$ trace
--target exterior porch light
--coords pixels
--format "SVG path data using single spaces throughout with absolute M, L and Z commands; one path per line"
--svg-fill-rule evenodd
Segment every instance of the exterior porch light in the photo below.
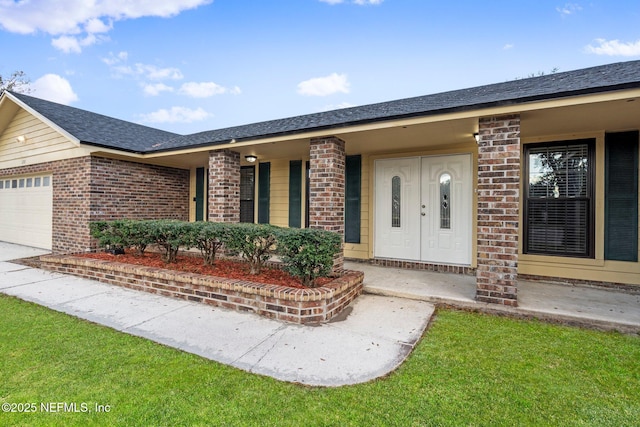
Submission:
M 253 155 L 246 155 L 245 158 L 247 162 L 253 163 L 257 160 L 257 156 Z
M 473 135 L 474 138 L 477 144 L 479 144 L 480 140 L 480 137 L 478 132 L 474 132 Z

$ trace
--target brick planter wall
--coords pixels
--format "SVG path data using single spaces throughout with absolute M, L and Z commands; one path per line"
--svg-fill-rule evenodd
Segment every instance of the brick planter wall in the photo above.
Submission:
M 476 297 L 477 301 L 501 304 L 511 306 L 517 306 L 517 277 L 518 253 L 520 158 L 520 116 L 515 114 L 496 117 L 480 118 L 479 123 L 480 141 L 478 151 L 478 188 L 477 199 L 478 205 L 477 238 L 477 286 Z
M 304 324 L 327 322 L 337 315 L 362 293 L 364 273 L 355 271 L 345 271 L 345 274 L 322 287 L 310 289 L 301 289 L 243 281 L 175 271 L 65 255 L 48 255 L 41 257 L 41 267 L 48 270 L 95 280 L 105 283 L 166 296 L 204 303 L 235 310 L 253 312 L 262 316 L 293 323 Z

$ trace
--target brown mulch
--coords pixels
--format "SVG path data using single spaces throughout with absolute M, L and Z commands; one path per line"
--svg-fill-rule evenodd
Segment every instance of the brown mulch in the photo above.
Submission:
M 249 274 L 250 269 L 248 264 L 240 261 L 224 259 L 217 259 L 212 267 L 203 264 L 202 258 L 194 256 L 179 256 L 176 263 L 167 264 L 161 259 L 161 255 L 157 253 L 145 253 L 141 256 L 134 255 L 129 253 L 122 255 L 114 255 L 103 252 L 76 255 L 82 257 L 138 265 L 213 276 L 250 281 L 259 283 L 280 285 L 294 288 L 305 289 L 298 278 L 293 277 L 288 273 L 282 270 L 271 268 L 263 267 L 261 273 L 256 275 Z M 331 281 L 331 278 L 318 278 L 315 286 L 321 286 Z

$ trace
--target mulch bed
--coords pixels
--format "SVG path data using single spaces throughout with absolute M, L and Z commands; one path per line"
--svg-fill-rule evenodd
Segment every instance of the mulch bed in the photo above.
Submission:
M 202 258 L 194 256 L 178 256 L 176 263 L 167 264 L 161 259 L 161 255 L 157 253 L 145 253 L 141 256 L 126 253 L 122 255 L 115 255 L 103 252 L 76 255 L 82 257 L 145 266 L 206 275 L 234 279 L 247 280 L 253 282 L 278 285 L 301 289 L 305 289 L 298 278 L 293 277 L 288 273 L 279 269 L 264 267 L 259 275 L 249 275 L 249 265 L 240 261 L 225 259 L 217 259 L 214 266 L 207 266 L 203 264 Z M 322 286 L 332 280 L 331 278 L 318 278 L 315 286 Z

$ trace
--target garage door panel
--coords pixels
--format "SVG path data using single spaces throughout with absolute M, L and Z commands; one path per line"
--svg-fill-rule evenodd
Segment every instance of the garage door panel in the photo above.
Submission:
M 51 175 L 32 177 L 19 177 L 3 178 L 4 182 L 0 189 L 0 241 L 3 241 L 41 248 L 50 250 L 52 245 L 52 196 Z

